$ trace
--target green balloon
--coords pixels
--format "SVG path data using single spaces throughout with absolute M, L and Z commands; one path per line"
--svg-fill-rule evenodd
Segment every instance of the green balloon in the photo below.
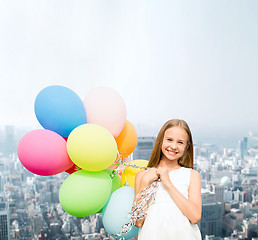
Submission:
M 116 190 L 121 187 L 121 181 L 119 176 L 116 171 L 113 176 L 112 183 L 111 195 L 115 190 Z M 111 176 L 111 175 L 113 171 L 112 169 L 104 169 L 106 170 L 102 170 L 106 172 Z
M 121 187 L 121 181 L 119 175 L 115 172 L 113 176 L 112 183 L 112 187 L 110 195 L 116 190 Z M 104 169 L 106 170 L 102 170 L 108 173 L 110 177 L 111 173 L 112 175 L 113 170 L 109 169 Z M 96 213 L 102 213 L 102 209 L 101 209 Z
M 65 211 L 71 215 L 78 217 L 82 217 L 89 216 L 101 210 L 108 200 L 111 193 L 112 183 L 110 176 L 106 172 L 102 171 L 96 172 L 91 172 L 83 170 L 79 170 L 79 171 L 72 173 L 63 183 L 60 189 L 59 196 L 59 200 L 62 207 Z

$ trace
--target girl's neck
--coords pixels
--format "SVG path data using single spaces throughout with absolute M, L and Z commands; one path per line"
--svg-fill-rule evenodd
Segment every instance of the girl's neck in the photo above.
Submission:
M 178 161 L 167 161 L 163 159 L 161 159 L 158 165 L 158 167 L 165 167 L 169 169 L 170 170 L 172 170 L 177 169 L 181 167 L 178 163 Z

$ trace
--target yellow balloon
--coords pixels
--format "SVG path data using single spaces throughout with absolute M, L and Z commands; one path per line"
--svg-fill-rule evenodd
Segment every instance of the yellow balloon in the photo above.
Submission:
M 121 182 L 122 186 L 126 184 L 127 183 L 130 187 L 134 188 L 135 178 L 136 174 L 143 169 L 139 168 L 132 167 L 130 166 L 126 166 L 123 171 L 121 177 Z M 136 166 L 147 167 L 148 163 L 148 161 L 146 160 L 134 160 L 128 163 L 131 164 L 135 164 Z
M 79 167 L 85 170 L 90 171 L 100 171 L 105 169 L 112 165 L 116 159 L 117 153 L 117 147 L 115 139 L 109 131 L 103 127 L 96 124 L 83 124 L 74 129 L 70 134 L 67 140 L 67 151 L 69 156 L 74 163 Z

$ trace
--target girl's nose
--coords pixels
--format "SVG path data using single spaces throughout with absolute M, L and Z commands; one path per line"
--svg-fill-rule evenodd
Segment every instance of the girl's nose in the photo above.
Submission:
M 174 149 L 178 148 L 177 147 L 175 142 L 172 142 L 171 144 L 171 148 Z

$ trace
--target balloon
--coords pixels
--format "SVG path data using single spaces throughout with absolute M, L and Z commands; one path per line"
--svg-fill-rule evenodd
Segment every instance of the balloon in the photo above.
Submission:
M 134 189 L 131 188 L 127 186 L 125 186 L 120 188 L 113 193 L 111 195 L 108 201 L 104 207 L 102 211 L 102 219 L 105 230 L 111 235 L 114 234 L 120 234 L 121 232 L 122 226 L 127 223 L 129 219 L 128 217 L 128 213 L 130 212 L 133 205 L 134 195 Z M 131 230 L 127 233 L 124 235 L 125 239 L 130 239 L 137 235 L 139 229 L 137 227 L 133 226 Z
M 131 122 L 127 120 L 121 132 L 117 138 L 116 137 L 117 147 L 121 158 L 125 158 L 131 154 L 134 150 L 136 148 L 137 142 L 137 133 L 135 128 Z
M 118 136 L 122 130 L 126 121 L 126 107 L 124 102 L 120 95 L 114 90 L 110 88 L 104 87 L 100 87 L 94 89 L 89 92 L 84 101 L 85 108 L 87 113 L 87 117 L 88 123 L 94 123 L 102 126 L 109 130 L 114 137 Z
M 71 215 L 79 217 L 83 217 L 91 215 L 97 212 L 102 209 L 106 202 L 107 202 L 111 192 L 111 188 L 112 184 L 110 176 L 106 172 L 102 171 L 96 172 L 89 172 L 84 170 L 80 170 L 75 172 L 68 176 L 66 180 L 63 183 L 60 189 L 59 196 L 60 203 L 62 207 L 65 211 Z
M 115 172 L 113 173 L 113 171 L 114 170 L 108 169 L 104 169 L 106 170 L 102 170 L 108 173 L 111 178 L 111 176 L 112 172 L 113 174 L 112 185 L 111 193 L 112 193 L 116 190 L 121 187 L 121 183 L 119 175 Z
M 100 171 L 105 169 L 112 165 L 116 159 L 117 152 L 117 148 L 115 140 L 109 131 L 103 127 L 95 124 L 83 124 L 74 129 L 69 136 L 67 142 L 67 150 L 70 157 L 73 162 L 79 167 L 86 170 L 91 171 Z
M 113 163 L 115 164 L 112 164 L 109 168 L 109 169 L 114 170 L 116 169 L 117 165 L 116 166 L 117 160 Z
M 17 150 L 19 158 L 24 167 L 33 173 L 40 175 L 46 176 L 53 175 L 57 174 L 66 170 L 73 166 L 73 162 L 69 158 L 66 147 L 66 141 L 61 136 L 56 133 L 52 131 L 43 129 L 39 129 L 30 132 L 23 136 L 18 145 L 18 149 Z
M 111 176 L 112 172 L 113 174 L 112 185 L 111 194 L 116 190 L 121 187 L 121 183 L 120 176 L 115 172 L 114 174 L 113 172 L 113 170 L 112 170 L 108 168 L 104 170 L 102 170 L 109 174 L 110 178 Z M 98 210 L 98 213 L 102 213 L 102 208 L 99 212 Z
M 124 183 L 128 183 L 129 186 L 133 188 L 134 188 L 135 178 L 136 174 L 143 169 L 139 168 L 132 167 L 130 166 L 126 166 L 123 171 L 121 177 L 121 182 L 122 186 L 126 184 Z M 134 160 L 128 163 L 130 164 L 134 164 L 138 166 L 147 167 L 148 163 L 148 161 L 146 160 Z
M 64 137 L 68 137 L 71 131 L 78 126 L 87 122 L 86 113 L 85 108 L 83 103 L 77 94 L 71 90 L 62 86 L 54 85 L 45 88 L 38 94 L 36 98 L 34 107 L 36 116 L 39 122 L 43 128 L 48 129 L 54 131 Z
M 70 174 L 72 174 L 72 173 L 77 171 L 82 169 L 80 168 L 74 164 L 72 167 L 64 171 Z

